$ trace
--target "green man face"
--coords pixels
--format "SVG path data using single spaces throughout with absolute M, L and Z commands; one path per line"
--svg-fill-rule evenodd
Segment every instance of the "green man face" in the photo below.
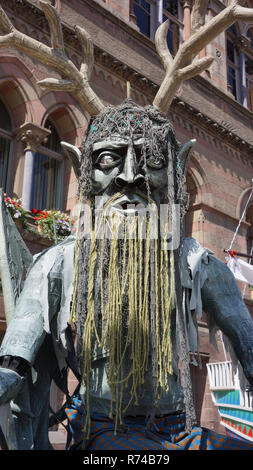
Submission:
M 92 195 L 101 196 L 99 204 L 104 205 L 115 193 L 120 195 L 110 204 L 114 209 L 119 211 L 123 214 L 129 214 L 148 204 L 149 198 L 158 205 L 161 203 L 167 186 L 167 161 L 166 156 L 161 153 L 159 157 L 153 158 L 152 152 L 149 147 L 149 141 L 142 137 L 137 136 L 127 137 L 114 134 L 107 140 L 102 139 L 93 144 L 92 165 Z M 145 160 L 142 156 L 145 151 Z
M 169 121 L 151 107 L 151 111 L 138 106 L 133 101 L 128 100 L 119 107 L 110 108 L 104 113 L 95 118 L 91 124 L 84 146 L 83 161 L 83 173 L 89 167 L 90 189 L 89 194 L 91 199 L 96 199 L 96 207 L 102 208 L 109 200 L 113 199 L 109 206 L 125 215 L 138 211 L 139 206 L 146 207 L 151 201 L 158 206 L 166 201 L 166 196 L 168 189 L 168 164 L 173 158 L 173 150 L 177 144 Z

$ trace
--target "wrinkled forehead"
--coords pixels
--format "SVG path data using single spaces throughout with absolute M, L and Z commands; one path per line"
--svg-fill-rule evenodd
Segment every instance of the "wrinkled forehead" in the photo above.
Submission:
M 132 138 L 126 136 L 124 137 L 123 137 L 119 135 L 115 134 L 108 137 L 110 138 L 105 139 L 105 138 L 93 143 L 93 147 L 92 148 L 93 152 L 95 152 L 102 149 L 110 149 L 114 150 L 120 149 L 127 146 L 131 143 L 135 148 L 140 148 L 144 146 L 146 147 L 149 145 L 149 141 L 147 138 L 143 138 L 137 137 L 132 136 Z

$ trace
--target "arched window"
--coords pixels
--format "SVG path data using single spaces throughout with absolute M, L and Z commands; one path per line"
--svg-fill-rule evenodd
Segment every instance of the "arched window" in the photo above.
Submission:
M 45 128 L 49 129 L 51 133 L 46 144 L 40 146 L 39 150 L 35 153 L 33 173 L 32 202 L 32 207 L 40 210 L 47 209 L 62 209 L 62 185 L 63 163 L 63 156 L 61 151 L 60 138 L 52 122 L 48 118 L 45 124 Z
M 11 149 L 12 131 L 12 126 L 10 117 L 8 111 L 3 103 L 0 98 L 0 187 L 6 191 L 7 185 L 7 181 L 9 162 L 10 153 Z

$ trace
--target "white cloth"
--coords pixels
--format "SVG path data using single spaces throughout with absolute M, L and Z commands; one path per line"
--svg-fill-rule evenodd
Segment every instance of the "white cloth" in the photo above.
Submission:
M 214 253 L 207 248 L 203 248 L 196 240 L 191 237 L 184 238 L 182 243 L 181 264 L 181 279 L 183 290 L 183 307 L 185 319 L 185 327 L 186 339 L 188 350 L 198 354 L 199 350 L 199 343 L 197 321 L 202 319 L 202 304 L 201 289 L 208 276 L 207 269 L 209 255 Z
M 236 258 L 230 256 L 226 258 L 228 268 L 231 270 L 237 280 L 241 281 L 248 284 L 253 285 L 253 266 L 239 258 Z

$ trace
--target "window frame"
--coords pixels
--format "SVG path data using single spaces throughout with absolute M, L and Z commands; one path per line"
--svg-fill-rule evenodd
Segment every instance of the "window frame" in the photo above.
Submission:
M 141 30 L 140 26 L 136 23 L 139 28 L 140 33 L 144 35 L 146 37 L 152 40 L 153 32 L 153 24 L 155 19 L 154 16 L 154 6 L 156 6 L 157 1 L 155 0 L 145 0 L 146 3 L 150 5 L 149 20 L 149 35 L 147 35 L 143 32 Z M 133 3 L 134 15 L 135 13 L 135 6 L 137 3 L 138 1 L 138 5 L 141 9 L 142 8 L 141 4 L 141 0 L 134 0 Z M 144 9 L 143 10 L 144 12 Z M 136 17 L 137 19 L 137 16 Z
M 177 1 L 178 5 L 178 17 L 175 16 L 170 13 L 166 8 L 162 8 L 162 14 L 163 16 L 162 21 L 164 21 L 163 18 L 165 17 L 169 20 L 169 24 L 168 33 L 169 34 L 171 23 L 173 23 L 177 25 L 178 27 L 178 43 L 180 48 L 180 45 L 183 41 L 183 33 L 184 25 L 182 16 L 181 5 L 179 0 Z M 174 57 L 177 52 L 176 50 L 173 55 Z M 161 2 L 164 0 L 160 0 Z
M 229 68 L 230 66 L 235 73 L 235 85 L 236 97 L 234 94 L 232 90 L 231 89 L 231 94 L 233 95 L 235 100 L 240 103 L 241 101 L 241 89 L 240 70 L 240 66 L 239 55 L 236 47 L 234 43 L 236 38 L 235 36 L 228 31 L 226 35 L 226 63 L 227 85 L 228 91 L 230 86 L 229 77 Z M 228 58 L 228 41 L 232 44 L 233 48 L 234 58 L 234 62 Z
M 253 72 L 250 76 L 246 71 L 246 58 L 249 58 L 253 63 L 253 57 L 250 55 L 245 53 L 245 77 L 246 83 L 245 83 L 247 95 L 247 107 L 252 113 L 253 111 Z M 248 82 L 251 83 L 251 87 L 249 87 L 247 86 Z
M 251 46 L 252 46 L 250 50 L 247 49 L 244 53 L 244 66 L 245 80 L 245 84 L 247 100 L 247 109 L 249 109 L 252 113 L 253 111 L 253 72 L 252 75 L 249 75 L 246 70 L 246 62 L 247 58 L 251 60 L 253 63 L 253 54 L 251 53 L 253 45 L 253 25 L 249 25 L 246 35 L 247 38 L 250 42 Z M 247 86 L 248 82 L 252 83 L 251 84 L 251 88 Z
M 183 10 L 181 5 L 180 0 L 177 0 L 178 6 L 178 18 L 167 11 L 163 7 L 163 0 L 145 0 L 150 6 L 150 36 L 145 35 L 140 29 L 140 33 L 154 42 L 156 30 L 163 21 L 163 16 L 165 16 L 171 21 L 175 23 L 179 26 L 179 44 L 181 44 L 183 40 Z M 163 13 L 166 12 L 166 14 Z
M 62 211 L 63 209 L 64 195 L 64 188 L 63 188 L 65 169 L 65 164 L 66 160 L 63 153 L 61 154 L 49 148 L 42 145 L 40 145 L 36 151 L 34 155 L 35 160 L 36 158 L 36 154 L 38 153 L 43 155 L 51 159 L 54 159 L 60 162 L 59 175 L 59 189 L 57 188 L 59 191 L 57 198 L 59 201 L 59 207 L 54 208 L 55 209 L 58 210 Z M 49 210 L 53 209 L 53 208 L 47 207 L 45 208 Z

